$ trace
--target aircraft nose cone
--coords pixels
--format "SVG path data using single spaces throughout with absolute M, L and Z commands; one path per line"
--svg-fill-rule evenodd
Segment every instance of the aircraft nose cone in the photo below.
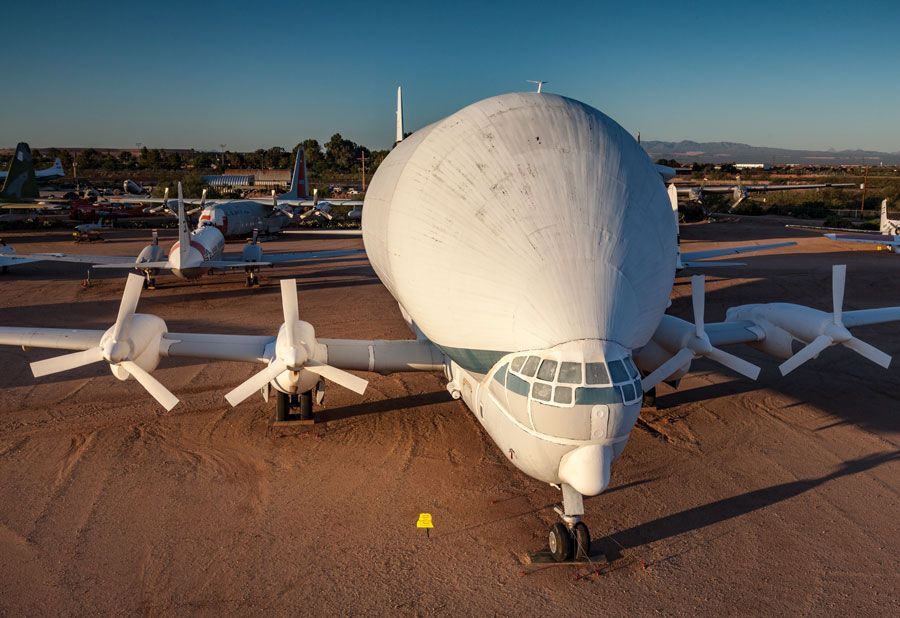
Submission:
M 614 455 L 612 446 L 593 444 L 579 447 L 563 456 L 559 468 L 559 477 L 562 482 L 567 484 L 583 495 L 588 496 L 598 495 L 608 486 L 610 478 L 610 468 Z

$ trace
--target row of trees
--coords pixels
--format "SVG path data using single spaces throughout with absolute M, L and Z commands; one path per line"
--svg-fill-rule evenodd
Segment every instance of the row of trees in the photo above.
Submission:
M 50 148 L 31 151 L 38 168 L 51 165 L 56 158 L 60 159 L 67 174 L 72 174 L 75 165 L 79 176 L 88 176 L 93 173 L 180 171 L 194 171 L 198 173 L 220 173 L 226 169 L 291 169 L 297 148 L 303 148 L 309 173 L 312 177 L 326 179 L 361 173 L 364 157 L 367 176 L 374 172 L 389 152 L 385 150 L 373 151 L 336 133 L 323 145 L 315 139 L 306 139 L 290 150 L 278 147 L 247 152 L 178 151 L 143 147 L 136 157 L 131 151 L 110 152 L 89 148 L 74 153 L 64 149 Z M 4 170 L 8 166 L 11 155 L 0 156 L 0 165 Z

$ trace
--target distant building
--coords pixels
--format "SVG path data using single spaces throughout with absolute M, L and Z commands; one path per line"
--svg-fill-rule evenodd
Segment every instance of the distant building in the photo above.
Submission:
M 736 163 L 735 166 L 738 169 L 754 169 L 767 170 L 771 167 L 767 164 L 761 163 Z
M 292 170 L 272 169 L 231 169 L 224 172 L 224 176 L 238 176 L 249 177 L 255 179 L 253 185 L 259 188 L 276 189 L 289 187 L 291 180 Z
M 250 187 L 255 186 L 255 177 L 252 175 L 239 175 L 228 174 L 224 175 L 211 175 L 203 177 L 203 182 L 212 187 Z

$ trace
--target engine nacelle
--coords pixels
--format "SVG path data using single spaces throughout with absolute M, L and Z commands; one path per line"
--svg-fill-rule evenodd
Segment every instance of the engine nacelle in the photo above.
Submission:
M 160 362 L 160 341 L 167 332 L 167 326 L 163 320 L 155 315 L 143 314 L 134 314 L 128 326 L 128 343 L 132 349 L 128 358 L 148 372 L 155 370 Z M 131 375 L 118 365 L 110 365 L 113 375 L 122 380 L 128 379 Z M 103 347 L 107 340 L 111 338 L 114 326 L 106 331 L 101 339 L 100 346 Z
M 153 262 L 162 261 L 164 258 L 164 250 L 157 244 L 152 244 L 145 247 L 140 252 L 136 261 L 140 263 L 145 262 Z
M 245 262 L 262 262 L 263 252 L 262 247 L 256 243 L 249 243 L 242 249 L 242 260 Z
M 830 314 L 804 306 L 786 303 L 769 303 L 729 308 L 726 313 L 726 321 L 737 321 L 746 320 L 754 322 L 764 333 L 764 339 L 747 344 L 777 358 L 786 359 L 793 355 L 792 343 L 795 339 L 807 344 L 821 333 L 825 325 L 834 321 Z

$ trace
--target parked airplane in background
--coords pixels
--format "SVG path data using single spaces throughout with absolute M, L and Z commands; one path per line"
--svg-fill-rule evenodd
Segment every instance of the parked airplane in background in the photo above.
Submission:
M 48 261 L 90 264 L 93 268 L 116 269 L 134 269 L 144 273 L 144 288 L 154 288 L 159 271 L 168 270 L 181 279 L 195 279 L 213 270 L 245 269 L 248 287 L 259 284 L 258 273 L 263 266 L 361 254 L 358 250 L 317 251 L 265 254 L 255 233 L 240 254 L 224 254 L 225 238 L 214 226 L 201 226 L 191 232 L 185 211 L 179 182 L 178 218 L 179 236 L 167 255 L 159 245 L 157 231 L 153 231 L 151 244 L 145 247 L 135 259 L 129 256 L 100 256 L 58 253 L 48 254 L 19 254 L 11 247 L 0 253 L 0 264 L 6 273 L 7 267 L 27 263 Z
M 65 173 L 60 159 L 56 158 L 52 167 L 43 169 L 35 170 L 35 178 L 41 180 L 47 180 L 64 177 Z M 19 149 L 23 147 L 28 150 L 28 156 L 31 157 L 30 149 L 27 143 L 24 142 L 17 145 L 16 153 L 13 158 L 18 157 Z M 0 171 L 0 180 L 5 180 L 8 176 L 10 172 L 8 171 Z
M 704 269 L 709 268 L 746 266 L 742 262 L 700 261 L 716 257 L 762 251 L 793 246 L 798 243 L 792 241 L 740 247 L 721 248 L 701 251 L 681 252 L 680 231 L 680 218 L 678 206 L 679 202 L 677 189 L 674 184 L 670 184 L 667 191 L 675 222 L 675 227 L 677 243 L 676 273 L 688 268 Z
M 259 284 L 258 274 L 261 267 L 282 263 L 299 262 L 310 259 L 344 256 L 358 254 L 362 251 L 349 250 L 264 254 L 255 232 L 239 256 L 224 253 L 225 237 L 217 227 L 201 220 L 200 225 L 192 232 L 185 214 L 181 183 L 178 183 L 178 238 L 166 257 L 158 243 L 158 237 L 154 234 L 153 242 L 142 250 L 136 261 L 121 262 L 126 259 L 121 257 L 113 263 L 106 259 L 95 267 L 100 268 L 138 269 L 145 274 L 145 288 L 155 287 L 155 276 L 162 270 L 169 270 L 179 278 L 190 279 L 198 278 L 211 270 L 244 269 L 247 274 L 247 287 Z
M 0 344 L 75 350 L 70 354 L 31 363 L 37 377 L 97 362 L 108 363 L 118 379 L 135 378 L 168 411 L 178 400 L 150 374 L 164 357 L 188 357 L 259 363 L 263 369 L 225 395 L 230 405 L 275 388 L 279 412 L 298 401 L 308 407 L 323 378 L 362 394 L 367 381 L 346 372 L 442 371 L 452 396 L 464 402 L 510 464 L 531 477 L 561 488 L 561 521 L 550 528 L 549 545 L 555 560 L 588 555 L 591 546 L 582 497 L 600 494 L 609 485 L 612 462 L 622 454 L 646 394 L 651 397 L 660 380 L 678 380 L 698 357 L 708 358 L 754 380 L 760 368 L 716 347 L 745 342 L 786 361 L 780 366 L 784 375 L 838 343 L 885 367 L 891 358 L 849 334 L 848 327 L 900 320 L 900 307 L 842 312 L 844 268 L 834 267 L 833 313 L 782 303 L 749 305 L 728 309 L 724 323 L 705 323 L 703 277 L 692 279 L 694 323 L 666 314 L 675 278 L 677 251 L 671 205 L 657 169 L 631 135 L 607 116 L 580 102 L 551 94 L 513 93 L 482 100 L 420 130 L 397 146 L 379 167 L 368 190 L 362 231 L 369 262 L 394 298 L 416 339 L 395 341 L 318 339 L 313 325 L 301 319 L 294 281 L 282 280 L 283 323 L 270 337 L 170 332 L 160 317 L 136 313 L 141 278 L 130 275 L 116 321 L 109 330 L 0 328 Z M 794 355 L 794 339 L 807 345 Z M 559 199 L 559 187 L 566 187 L 569 199 Z
M 844 242 L 851 242 L 872 244 L 879 248 L 883 247 L 892 253 L 900 253 L 900 220 L 887 219 L 887 199 L 884 199 L 881 204 L 880 227 L 878 232 L 867 232 L 862 230 L 842 229 L 834 231 L 842 231 L 853 232 L 849 234 L 827 233 L 823 235 L 832 240 Z
M 731 194 L 734 200 L 729 209 L 734 209 L 749 197 L 750 193 L 758 193 L 800 190 L 808 190 L 828 188 L 842 189 L 857 188 L 861 186 L 854 183 L 819 183 L 815 184 L 769 184 L 747 185 L 738 184 L 732 185 L 677 186 L 678 195 L 685 198 L 689 201 L 694 201 L 702 204 L 704 196 L 712 194 Z
M 125 194 L 132 195 L 143 195 L 149 192 L 138 183 L 129 179 L 123 180 L 123 190 Z

